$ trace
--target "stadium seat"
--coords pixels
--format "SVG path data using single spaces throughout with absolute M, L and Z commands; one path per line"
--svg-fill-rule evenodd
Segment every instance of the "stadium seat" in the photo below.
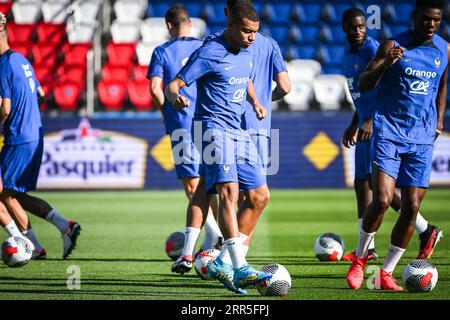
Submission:
M 271 23 L 282 23 L 286 24 L 290 21 L 293 13 L 292 2 L 284 1 L 282 2 L 266 3 L 263 10 L 263 14 L 266 20 Z
M 53 87 L 53 92 L 55 103 L 62 111 L 76 111 L 78 107 L 78 103 L 80 99 L 82 92 L 78 84 L 70 82 L 59 82 Z
M 342 16 L 345 10 L 355 6 L 355 3 L 351 1 L 343 1 L 341 2 L 331 2 L 327 5 L 325 10 L 327 15 L 330 22 L 335 23 L 342 23 Z
M 147 9 L 148 1 L 144 0 L 116 0 L 113 6 L 114 12 L 118 21 L 127 23 L 140 21 L 143 17 Z
M 96 22 L 92 22 L 94 23 L 87 23 L 71 25 L 67 25 L 66 31 L 67 33 L 69 43 L 73 44 L 80 43 L 91 43 L 93 40 L 94 33 L 96 26 Z
M 298 81 L 312 81 L 315 77 L 321 73 L 321 65 L 318 61 L 314 60 L 302 59 L 295 59 L 297 60 L 292 60 L 286 64 L 287 69 L 289 73 L 290 80 L 293 82 Z
M 136 49 L 136 53 L 139 65 L 148 66 L 150 63 L 152 55 L 154 50 L 159 44 L 157 43 L 145 43 L 141 41 L 137 43 Z
M 106 50 L 110 64 L 119 65 L 129 66 L 134 60 L 135 56 L 135 43 L 118 43 L 110 42 L 107 46 Z
M 227 19 L 225 15 L 224 14 L 224 8 L 226 7 L 226 3 L 224 2 L 217 3 L 213 2 L 213 3 L 206 4 L 205 9 L 206 18 L 208 22 L 209 25 L 209 23 L 218 24 L 222 24 L 225 28 L 227 20 Z
M 97 22 L 99 12 L 102 5 L 102 0 L 85 0 L 83 1 L 78 1 L 74 2 L 69 8 L 69 12 L 73 12 L 74 20 L 79 24 L 91 24 Z
M 64 59 L 65 64 L 69 65 L 72 64 L 82 65 L 86 65 L 87 59 L 87 54 L 91 48 L 92 47 L 91 43 L 79 44 L 71 44 L 67 43 L 64 47 L 63 49 Z
M 321 110 L 339 110 L 343 101 L 348 98 L 347 91 L 347 80 L 344 76 L 340 75 L 319 75 L 314 79 L 313 86 L 314 92 L 316 99 L 320 106 Z
M 81 90 L 85 90 L 86 80 L 86 66 L 82 65 L 71 65 L 63 64 L 58 68 L 57 72 L 58 78 L 58 82 L 67 82 L 74 83 L 78 84 Z
M 149 1 L 146 13 L 146 17 L 164 17 L 167 10 L 170 8 L 171 4 L 166 1 Z
M 282 43 L 288 42 L 290 33 L 289 26 L 284 24 L 274 24 L 276 25 L 271 24 L 270 27 L 270 36 L 277 41 L 277 42 Z
M 5 2 L 0 2 L 0 12 L 4 13 L 7 18 L 9 14 L 10 14 L 13 1 L 7 1 Z
M 13 22 L 8 22 L 8 36 L 10 43 L 21 42 L 21 43 L 25 43 L 29 42 L 33 40 L 33 35 L 35 34 L 36 26 L 35 24 L 17 24 Z
M 43 23 L 38 24 L 37 28 L 38 42 L 44 42 L 47 44 L 61 45 L 66 37 L 66 27 L 65 23 L 58 24 L 42 22 Z
M 130 75 L 130 71 L 129 66 L 125 65 L 124 66 L 112 65 L 108 63 L 106 63 L 102 68 L 102 79 L 104 80 L 111 81 L 111 80 L 124 82 L 128 81 Z
M 325 46 L 320 46 L 318 56 L 319 61 L 326 64 L 341 64 L 343 61 L 345 53 L 345 45 L 339 44 L 329 44 Z
M 299 30 L 300 34 L 300 39 L 302 43 L 306 42 L 312 44 L 317 43 L 320 39 L 320 26 L 311 24 L 306 25 L 302 23 L 298 25 Z
M 407 23 L 411 21 L 412 13 L 414 6 L 413 2 L 409 1 L 396 1 L 390 3 L 386 6 L 385 11 L 386 14 L 392 22 L 402 22 Z
M 15 23 L 20 24 L 33 24 L 37 22 L 41 17 L 41 5 L 40 1 L 38 2 L 14 2 L 12 5 L 12 10 L 14 18 Z
M 123 107 L 126 97 L 126 83 L 119 81 L 111 81 L 101 80 L 98 85 L 98 93 L 99 99 L 101 103 L 107 110 L 114 111 L 119 111 Z
M 322 17 L 322 14 L 323 8 L 321 3 L 311 2 L 307 2 L 299 4 L 298 8 L 301 22 L 316 23 L 320 21 Z
M 205 37 L 206 31 L 206 27 L 207 29 L 206 23 L 203 19 L 194 17 L 192 19 L 191 17 L 192 26 L 191 31 L 191 35 L 194 37 L 200 38 L 201 39 Z
M 152 99 L 149 88 L 149 81 L 146 79 L 142 80 L 133 80 L 129 81 L 127 86 L 128 94 L 131 103 L 135 108 L 135 110 L 140 111 L 148 111 L 153 109 L 153 104 Z
M 34 67 L 35 75 L 42 87 L 45 86 L 53 86 L 56 80 L 56 75 L 54 71 L 54 68 L 44 65 L 37 65 L 35 66 Z
M 316 45 L 310 44 L 301 44 L 297 46 L 299 55 L 298 58 L 301 59 L 315 59 L 317 54 L 317 50 Z
M 331 24 L 325 25 L 322 27 L 321 34 L 321 38 L 324 42 L 335 43 L 343 44 L 346 43 L 346 34 L 343 32 L 341 23 L 334 23 L 336 24 Z
M 312 101 L 314 96 L 313 88 L 311 82 L 303 80 L 296 81 L 291 81 L 291 90 L 289 94 L 284 97 L 284 101 L 288 104 L 290 110 L 295 111 L 305 111 L 309 110 Z
M 168 41 L 170 38 L 165 22 L 165 18 L 146 18 L 142 24 L 141 22 L 140 30 L 143 42 L 148 43 L 153 43 L 157 42 L 162 43 Z
M 45 1 L 42 5 L 42 13 L 44 22 L 53 23 L 65 23 L 66 20 L 68 15 L 67 8 L 67 3 L 66 3 L 62 1 Z
M 336 74 L 341 75 L 345 72 L 344 71 L 342 64 L 335 64 L 327 65 L 329 64 L 324 64 L 322 68 L 322 73 L 325 74 Z
M 188 12 L 191 18 L 192 17 L 201 18 L 203 15 L 204 8 L 203 4 L 199 1 L 193 1 L 191 2 L 187 1 L 189 2 L 184 2 L 183 4 L 188 11 Z
M 138 64 L 134 66 L 132 72 L 132 78 L 136 80 L 142 80 L 146 79 L 148 71 L 148 66 Z
M 112 38 L 115 43 L 126 43 L 137 42 L 140 37 L 140 21 L 128 22 L 121 22 L 117 20 L 114 20 L 111 26 L 111 32 Z
M 30 44 L 29 42 L 13 42 L 9 44 L 12 50 L 17 52 L 21 54 L 28 59 L 30 58 L 31 49 Z
M 33 63 L 37 65 L 45 65 L 50 67 L 54 67 L 57 65 L 58 61 L 59 48 L 53 44 L 49 43 L 36 43 L 31 48 L 34 60 Z

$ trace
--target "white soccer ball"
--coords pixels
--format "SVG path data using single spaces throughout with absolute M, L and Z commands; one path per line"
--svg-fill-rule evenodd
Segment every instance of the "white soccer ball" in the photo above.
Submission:
M 208 265 L 216 259 L 220 253 L 220 251 L 215 249 L 209 249 L 204 251 L 203 251 L 197 255 L 197 256 L 194 263 L 194 267 L 197 274 L 200 278 L 207 280 L 211 279 L 207 272 L 207 269 Z
M 269 264 L 262 267 L 261 271 L 272 274 L 272 278 L 261 282 L 257 283 L 256 287 L 259 293 L 264 296 L 284 296 L 288 295 L 289 290 L 291 287 L 291 277 L 287 269 L 283 266 L 279 264 L 273 263 L 274 264 Z
M 174 261 L 175 261 L 181 256 L 184 245 L 185 236 L 183 232 L 179 231 L 175 232 L 174 232 L 169 235 L 165 242 L 165 250 L 168 256 Z
M 19 267 L 24 265 L 30 260 L 32 256 L 33 248 L 30 241 L 22 237 L 16 236 L 12 236 L 7 239 L 2 243 L 1 252 L 1 258 L 6 265 L 10 267 Z
M 345 251 L 345 245 L 343 239 L 339 236 L 333 233 L 324 233 L 317 238 L 315 242 L 314 249 L 316 257 L 321 261 L 339 261 L 342 257 L 342 256 Z
M 418 259 L 411 262 L 405 266 L 402 277 L 403 283 L 406 288 L 409 292 L 431 292 L 434 288 L 438 280 L 438 272 L 436 268 L 430 261 L 422 259 Z

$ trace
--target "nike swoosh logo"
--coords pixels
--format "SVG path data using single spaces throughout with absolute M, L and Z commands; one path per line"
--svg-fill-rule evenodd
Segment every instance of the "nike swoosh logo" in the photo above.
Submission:
M 232 67 L 225 67 L 225 69 L 226 71 L 232 69 L 234 67 L 230 66 Z

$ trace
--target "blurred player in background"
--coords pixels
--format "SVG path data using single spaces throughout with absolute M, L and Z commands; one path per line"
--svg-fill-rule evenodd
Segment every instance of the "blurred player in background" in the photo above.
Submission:
M 363 11 L 357 8 L 350 8 L 344 12 L 342 17 L 343 29 L 347 37 L 349 48 L 346 54 L 344 66 L 349 88 L 356 109 L 351 123 L 344 133 L 343 138 L 343 145 L 348 148 L 355 145 L 355 173 L 354 188 L 356 193 L 359 231 L 362 231 L 362 222 L 364 211 L 372 201 L 372 192 L 370 184 L 371 166 L 371 159 L 373 152 L 373 116 L 376 103 L 377 87 L 365 92 L 359 92 L 357 85 L 359 76 L 375 56 L 379 43 L 367 34 L 366 20 Z M 426 259 L 430 256 L 442 233 L 441 229 L 428 223 L 419 212 L 417 215 L 415 228 L 419 235 L 420 245 L 418 258 Z M 401 194 L 397 188 L 393 195 L 393 199 L 390 205 L 396 212 L 401 213 Z M 368 260 L 374 260 L 378 258 L 375 248 L 374 238 L 368 246 Z M 344 254 L 342 260 L 353 261 L 354 253 Z
M 358 289 L 363 281 L 369 245 L 382 222 L 384 214 L 391 204 L 396 186 L 401 188 L 401 213 L 391 233 L 391 242 L 383 265 L 379 275 L 379 285 L 381 289 L 400 291 L 404 289 L 397 285 L 392 273 L 408 245 L 414 230 L 417 213 L 429 185 L 434 141 L 442 132 L 447 93 L 447 82 L 449 55 L 449 44 L 435 33 L 442 22 L 443 10 L 443 0 L 416 0 L 413 16 L 414 24 L 413 28 L 397 35 L 380 45 L 375 58 L 361 75 L 359 81 L 359 88 L 363 93 L 379 85 L 379 91 L 374 119 L 374 143 L 375 149 L 372 174 L 373 200 L 365 212 L 356 257 L 347 274 L 347 282 L 351 288 Z
M 153 100 L 163 116 L 166 132 L 171 137 L 173 156 L 176 162 L 175 166 L 177 177 L 182 182 L 187 198 L 191 199 L 199 183 L 199 162 L 194 160 L 199 156 L 194 156 L 197 152 L 190 135 L 195 108 L 185 108 L 180 111 L 176 110 L 164 96 L 162 86 L 171 82 L 186 63 L 191 54 L 202 45 L 202 41 L 191 36 L 192 23 L 186 8 L 179 6 L 174 6 L 167 11 L 165 17 L 166 24 L 172 39 L 154 50 L 148 71 L 147 77 L 150 81 L 150 89 Z M 217 202 L 216 197 L 212 197 L 209 213 L 205 222 L 205 237 L 200 250 L 211 249 L 221 245 L 222 235 L 213 213 L 217 210 Z M 201 229 L 189 227 L 192 223 L 192 217 L 188 210 L 186 224 L 185 239 L 194 236 L 198 238 Z M 196 83 L 182 89 L 181 93 L 195 105 L 197 94 Z M 175 135 L 183 129 L 182 141 Z
M 258 149 L 258 153 L 262 158 L 262 167 L 266 166 L 268 162 L 268 154 L 271 124 L 272 101 L 278 100 L 285 96 L 290 90 L 290 83 L 286 67 L 279 48 L 275 40 L 257 31 L 253 44 L 248 48 L 254 56 L 254 65 L 257 66 L 252 76 L 253 85 L 258 98 L 267 111 L 267 118 L 260 120 L 255 118 L 252 103 L 245 101 L 245 112 L 242 118 L 241 128 L 245 130 L 253 129 L 251 136 Z M 238 219 L 240 238 L 245 254 L 247 254 L 254 228 L 259 217 L 270 199 L 269 191 L 266 181 L 263 186 L 247 192 L 249 196 L 239 203 Z M 188 209 L 192 214 L 199 219 L 204 211 L 207 196 L 204 186 L 204 179 L 201 177 L 199 186 Z M 172 270 L 176 272 L 188 272 L 192 267 L 192 262 L 183 257 L 189 254 L 198 239 L 191 237 L 186 245 L 182 256 Z M 224 14 L 229 17 L 229 13 L 232 7 L 239 3 L 251 3 L 251 0 L 227 0 L 227 6 L 224 10 Z M 231 259 L 227 251 L 222 251 L 221 260 L 231 264 Z M 206 38 L 205 43 L 213 40 L 223 35 L 224 30 Z M 276 81 L 276 87 L 272 91 L 272 81 Z
M 5 16 L 1 13 L 0 21 L 4 21 L 0 29 L 0 90 L 1 106 L 0 119 L 3 124 L 4 146 L 0 154 L 0 164 L 4 189 L 0 196 L 10 212 L 16 217 L 24 217 L 22 221 L 18 221 L 20 230 L 33 242 L 35 248 L 34 259 L 46 259 L 46 253 L 37 239 L 25 214 L 24 209 L 50 222 L 57 227 L 61 234 L 63 242 L 63 258 L 67 258 L 75 247 L 76 241 L 81 229 L 80 225 L 73 221 L 68 221 L 60 215 L 44 200 L 28 195 L 28 191 L 35 190 L 42 158 L 43 148 L 43 132 L 38 103 L 38 94 L 42 99 L 45 94 L 35 76 L 34 71 L 29 61 L 20 54 L 9 49 L 7 28 Z
M 250 162 L 248 153 L 244 154 L 233 145 L 232 156 L 229 157 L 227 145 L 231 140 L 248 141 L 245 131 L 241 129 L 242 116 L 245 111 L 244 102 L 248 93 L 249 98 L 253 105 L 256 116 L 261 119 L 266 116 L 266 110 L 257 100 L 250 76 L 253 70 L 253 56 L 248 49 L 254 41 L 255 35 L 259 28 L 259 19 L 255 9 L 251 5 L 239 3 L 232 8 L 227 29 L 222 35 L 206 43 L 195 51 L 173 82 L 166 87 L 166 97 L 178 108 L 187 108 L 191 102 L 180 94 L 180 89 L 197 81 L 198 93 L 194 121 L 202 122 L 202 133 L 212 133 L 212 142 L 203 141 L 201 170 L 204 170 L 205 188 L 208 194 L 219 193 L 219 219 L 225 242 L 221 252 L 228 251 L 232 264 L 222 261 L 220 256 L 208 266 L 208 274 L 223 283 L 228 289 L 238 293 L 246 293 L 244 288 L 270 278 L 271 275 L 255 270 L 247 263 L 239 234 L 239 228 L 236 212 L 239 188 L 247 193 L 264 185 L 265 181 L 258 166 Z M 215 161 L 209 163 L 205 155 L 210 146 L 214 146 Z M 244 163 L 239 162 L 240 157 L 245 159 Z

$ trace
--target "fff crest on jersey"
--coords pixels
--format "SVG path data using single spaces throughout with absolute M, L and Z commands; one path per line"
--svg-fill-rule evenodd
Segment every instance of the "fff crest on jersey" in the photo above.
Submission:
M 434 62 L 436 67 L 439 68 L 441 64 L 440 58 L 438 57 L 436 58 L 435 58 Z

